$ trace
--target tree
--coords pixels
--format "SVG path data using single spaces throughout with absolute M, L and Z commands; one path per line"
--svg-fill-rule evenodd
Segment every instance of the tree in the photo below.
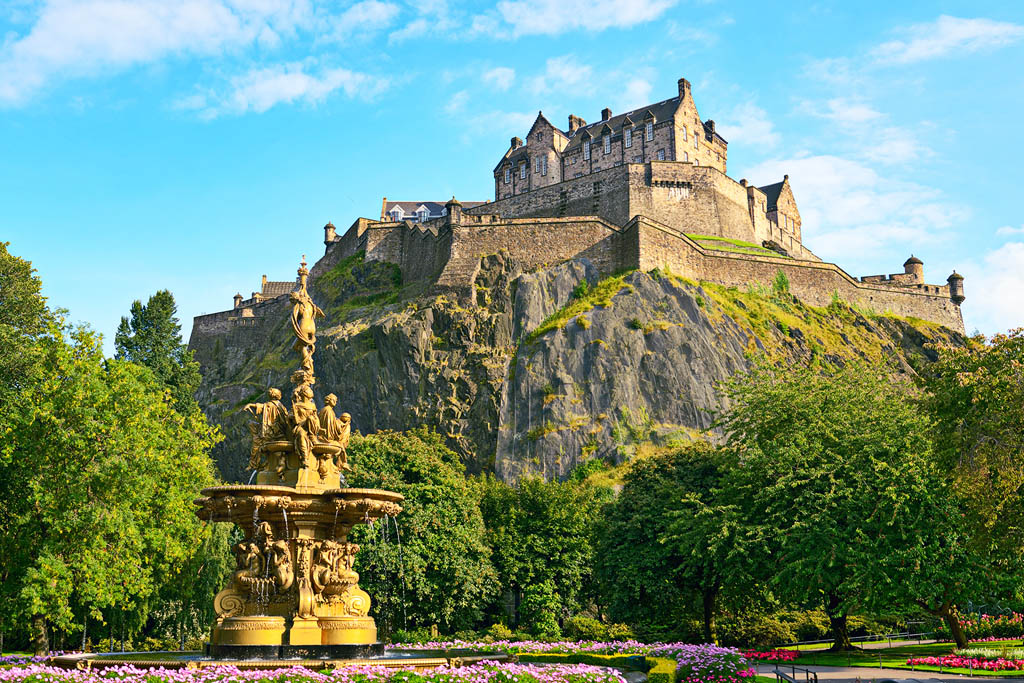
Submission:
M 145 306 L 138 299 L 132 303 L 130 317 L 122 317 L 115 335 L 115 358 L 137 363 L 151 369 L 157 378 L 171 391 L 176 408 L 181 412 L 187 412 L 198 408 L 194 395 L 201 381 L 198 363 L 193 358 L 193 354 L 182 341 L 180 324 L 176 316 L 176 304 L 171 293 L 166 290 L 160 290 L 150 297 Z
M 732 379 L 725 388 L 732 405 L 720 419 L 728 440 L 741 457 L 727 484 L 735 501 L 742 505 L 747 547 L 764 549 L 759 558 L 760 572 L 779 596 L 806 605 L 822 600 L 833 632 L 835 650 L 852 648 L 847 631 L 847 614 L 860 606 L 884 606 L 906 594 L 895 584 L 909 575 L 906 553 L 930 536 L 945 497 L 931 462 L 926 420 L 908 395 L 913 388 L 888 376 L 884 369 L 853 363 L 841 368 L 812 369 L 761 365 Z
M 709 574 L 706 582 L 695 577 L 700 572 L 696 565 L 680 571 L 689 561 L 692 549 L 678 542 L 671 527 L 687 496 L 695 494 L 702 499 L 717 485 L 720 475 L 719 464 L 706 444 L 694 443 L 634 461 L 625 475 L 622 491 L 617 499 L 606 511 L 598 537 L 596 570 L 600 593 L 612 620 L 625 622 L 656 637 L 671 636 L 678 632 L 678 625 L 687 614 L 695 586 L 699 584 L 717 596 L 718 580 Z
M 386 431 L 366 436 L 354 435 L 348 451 L 353 470 L 349 477 L 350 485 L 394 490 L 404 495 L 403 510 L 394 520 L 383 519 L 370 526 L 357 526 L 351 538 L 361 546 L 355 568 L 362 575 L 361 584 L 375 602 L 375 613 L 385 629 L 419 627 L 436 624 L 450 631 L 474 627 L 497 586 L 485 539 L 477 489 L 464 475 L 459 456 L 445 446 L 439 435 L 424 428 L 404 433 Z
M 13 424 L 5 440 L 11 457 L 0 465 L 0 500 L 5 501 L 0 536 L 0 556 L 4 556 L 4 578 L 0 592 L 17 617 L 31 623 L 36 651 L 46 650 L 46 622 L 63 631 L 72 630 L 87 616 L 98 620 L 114 606 L 131 611 L 145 608 L 146 601 L 193 556 L 201 536 L 192 501 L 199 490 L 215 481 L 208 451 L 220 437 L 199 412 L 178 413 L 167 400 L 163 384 L 147 369 L 133 363 L 103 358 L 98 337 L 85 329 L 70 330 L 51 324 L 47 334 L 35 343 L 41 360 L 38 380 L 20 389 L 13 412 Z
M 592 531 L 599 507 L 593 492 L 588 486 L 571 482 L 547 482 L 538 477 L 527 477 L 510 486 L 489 475 L 481 480 L 482 491 L 481 509 L 486 529 L 486 537 L 502 590 L 512 598 L 515 620 L 527 588 L 545 584 L 551 599 L 562 605 L 562 613 L 554 616 L 560 618 L 580 609 L 584 588 L 588 583 L 593 564 Z M 543 631 L 550 632 L 550 625 L 545 625 Z
M 724 449 L 716 449 L 703 442 L 697 442 L 672 452 L 672 467 L 691 474 L 664 493 L 669 497 L 666 513 L 667 529 L 660 541 L 672 547 L 678 562 L 675 572 L 679 584 L 700 594 L 705 642 L 718 643 L 715 622 L 718 599 L 726 584 L 735 589 L 748 582 L 742 537 L 743 528 L 739 505 L 728 488 L 722 488 L 725 475 L 734 465 L 734 455 Z

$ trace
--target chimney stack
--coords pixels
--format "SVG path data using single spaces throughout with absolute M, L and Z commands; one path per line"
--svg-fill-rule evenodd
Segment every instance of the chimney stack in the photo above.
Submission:
M 570 135 L 580 128 L 584 127 L 586 124 L 585 120 L 577 116 L 573 115 L 569 115 L 569 131 Z
M 521 138 L 515 136 L 511 138 L 510 144 L 513 151 L 523 146 L 523 142 Z
M 680 78 L 678 81 L 678 93 L 680 98 L 684 98 L 689 95 L 690 91 L 690 85 L 689 81 L 684 78 Z
M 604 108 L 601 113 L 602 121 L 608 121 L 612 117 L 612 113 L 610 108 Z

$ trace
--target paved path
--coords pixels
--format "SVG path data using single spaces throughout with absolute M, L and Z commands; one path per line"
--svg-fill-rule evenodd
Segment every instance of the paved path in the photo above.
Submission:
M 1024 678 L 985 676 L 978 676 L 971 678 L 965 675 L 951 674 L 942 674 L 932 671 L 914 671 L 898 669 L 859 667 L 801 666 L 817 673 L 819 681 L 827 681 L 831 683 L 863 683 L 880 682 L 884 680 L 903 681 L 915 681 L 935 683 L 950 683 L 954 681 L 961 683 L 968 681 L 1011 683 L 1024 683 Z M 759 674 L 770 676 L 776 666 L 762 662 L 756 668 Z M 802 671 L 797 670 L 795 678 L 799 681 L 804 680 Z M 783 672 L 789 672 L 783 664 L 780 668 Z

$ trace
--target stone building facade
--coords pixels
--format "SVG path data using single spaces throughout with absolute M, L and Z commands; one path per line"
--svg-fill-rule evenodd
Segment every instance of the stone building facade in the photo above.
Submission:
M 781 271 L 788 278 L 792 292 L 810 305 L 828 305 L 834 297 L 877 311 L 921 318 L 964 332 L 960 306 L 964 299 L 963 278 L 954 272 L 943 284 L 926 284 L 921 261 L 911 256 L 901 273 L 854 278 L 835 264 L 824 263 L 802 243 L 801 217 L 789 178 L 761 186 L 726 176 L 727 142 L 715 132 L 714 121 L 701 121 L 687 81 L 680 78 L 676 97 L 614 117 L 606 108 L 599 123 L 590 124 L 570 115 L 568 131 L 560 131 L 540 113 L 524 142 L 516 137 L 494 170 L 495 201 L 467 207 L 453 198 L 441 209 L 397 221 L 385 198 L 379 221 L 360 217 L 341 236 L 331 222 L 324 226 L 325 255 L 312 268 L 313 279 L 360 251 L 366 260 L 398 264 L 405 283 L 423 282 L 422 291 L 445 291 L 471 300 L 483 257 L 504 250 L 527 270 L 585 257 L 605 276 L 626 269 L 666 268 L 685 277 L 733 286 L 771 283 Z M 196 319 L 196 325 L 219 329 L 231 319 L 243 324 L 247 308 L 266 299 L 237 297 L 234 310 Z

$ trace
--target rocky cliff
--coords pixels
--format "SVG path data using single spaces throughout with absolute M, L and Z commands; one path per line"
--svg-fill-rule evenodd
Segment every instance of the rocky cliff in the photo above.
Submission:
M 827 308 L 807 307 L 787 292 L 784 280 L 770 290 L 728 288 L 689 281 L 666 272 L 630 272 L 600 281 L 592 264 L 580 259 L 528 274 L 504 253 L 483 258 L 474 284 L 475 301 L 457 301 L 445 296 L 424 296 L 403 287 L 395 266 L 362 262 L 361 254 L 337 264 L 312 281 L 313 296 L 324 310 L 316 356 L 318 404 L 328 392 L 336 394 L 358 430 L 405 429 L 425 423 L 437 429 L 463 457 L 469 472 L 494 471 L 507 480 L 531 473 L 560 478 L 591 457 L 621 462 L 641 443 L 697 438 L 710 429 L 720 398 L 715 386 L 762 354 L 790 364 L 862 357 L 906 372 L 935 354 L 930 344 L 961 344 L 961 336 L 935 324 L 856 310 L 837 300 Z M 198 398 L 211 420 L 221 425 L 228 436 L 214 455 L 229 481 L 248 479 L 244 404 L 261 399 L 267 387 L 288 388 L 288 375 L 295 365 L 286 297 L 255 306 L 252 316 L 211 329 L 196 327 L 190 342 L 205 376 Z

